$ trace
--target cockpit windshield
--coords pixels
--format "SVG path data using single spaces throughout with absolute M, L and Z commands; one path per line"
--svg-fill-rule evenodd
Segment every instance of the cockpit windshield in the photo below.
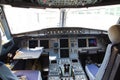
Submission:
M 45 8 L 41 9 L 29 8 L 23 8 L 13 7 L 6 5 L 4 8 L 5 14 L 8 21 L 9 26 L 12 34 L 17 34 L 31 31 L 40 30 L 44 28 L 57 27 L 81 27 L 104 30 L 108 30 L 108 28 L 112 25 L 116 24 L 118 22 L 120 14 L 120 5 L 116 5 L 106 6 L 99 7 L 81 8 L 66 8 L 62 9 L 56 8 Z

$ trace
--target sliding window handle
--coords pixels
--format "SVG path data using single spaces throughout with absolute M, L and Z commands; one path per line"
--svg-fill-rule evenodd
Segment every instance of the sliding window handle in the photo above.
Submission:
M 12 57 L 13 57 L 12 53 L 8 53 L 7 56 L 7 62 L 10 63 L 12 62 Z

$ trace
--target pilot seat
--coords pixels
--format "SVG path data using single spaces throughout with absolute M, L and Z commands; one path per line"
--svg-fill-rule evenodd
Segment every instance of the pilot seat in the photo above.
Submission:
M 105 78 L 104 74 L 105 76 L 105 74 L 108 67 L 108 63 L 109 63 L 112 56 L 111 56 L 113 53 L 113 46 L 120 43 L 120 25 L 114 25 L 110 27 L 108 31 L 108 35 L 111 42 L 110 45 L 109 43 L 106 49 L 106 52 L 102 63 L 100 67 L 99 67 L 95 64 L 94 63 L 88 64 L 86 64 L 85 69 L 86 72 L 89 78 L 89 80 L 100 80 L 104 79 L 105 80 L 104 76 Z

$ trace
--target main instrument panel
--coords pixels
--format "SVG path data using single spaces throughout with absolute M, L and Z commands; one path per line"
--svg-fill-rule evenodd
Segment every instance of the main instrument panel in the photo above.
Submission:
M 71 28 L 50 28 L 37 31 L 33 32 L 25 33 L 17 35 L 14 35 L 14 37 L 20 36 L 18 37 L 23 38 L 25 39 L 22 39 L 20 44 L 22 48 L 23 47 L 31 48 L 40 47 L 44 47 L 44 52 L 48 52 L 53 54 L 54 55 L 58 54 L 57 58 L 58 57 L 71 57 L 70 53 L 71 54 L 77 54 L 78 52 L 82 53 L 87 52 L 88 54 L 97 53 L 98 51 L 105 50 L 107 33 L 106 31 L 98 30 L 89 29 L 83 28 L 73 28 L 69 27 Z
M 89 37 L 89 36 L 87 37 L 74 37 L 70 38 L 72 37 L 57 38 L 39 38 L 41 39 L 37 38 L 31 38 L 27 40 L 27 45 L 25 45 L 29 48 L 42 47 L 44 47 L 44 51 L 47 52 L 52 51 L 50 50 L 54 50 L 54 53 L 57 53 L 55 52 L 60 53 L 58 52 L 62 53 L 60 55 L 60 57 L 69 57 L 69 53 L 79 53 L 76 51 L 82 51 L 80 52 L 85 51 L 96 50 L 96 53 L 98 49 L 99 50 L 104 49 L 104 46 L 100 45 L 100 41 L 102 41 L 97 38 L 98 37 L 93 36 Z

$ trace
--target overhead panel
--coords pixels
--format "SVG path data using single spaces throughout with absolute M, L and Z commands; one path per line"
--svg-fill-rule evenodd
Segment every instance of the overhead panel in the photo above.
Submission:
M 0 0 L 0 4 L 11 4 L 12 6 L 27 7 L 47 7 L 62 8 L 77 7 L 82 7 L 89 6 L 92 5 L 90 6 L 97 4 L 98 3 L 100 3 L 105 0 Z
M 38 0 L 38 3 L 41 5 L 54 6 L 62 7 L 73 6 L 83 6 L 91 4 L 93 4 L 101 2 L 103 0 Z

